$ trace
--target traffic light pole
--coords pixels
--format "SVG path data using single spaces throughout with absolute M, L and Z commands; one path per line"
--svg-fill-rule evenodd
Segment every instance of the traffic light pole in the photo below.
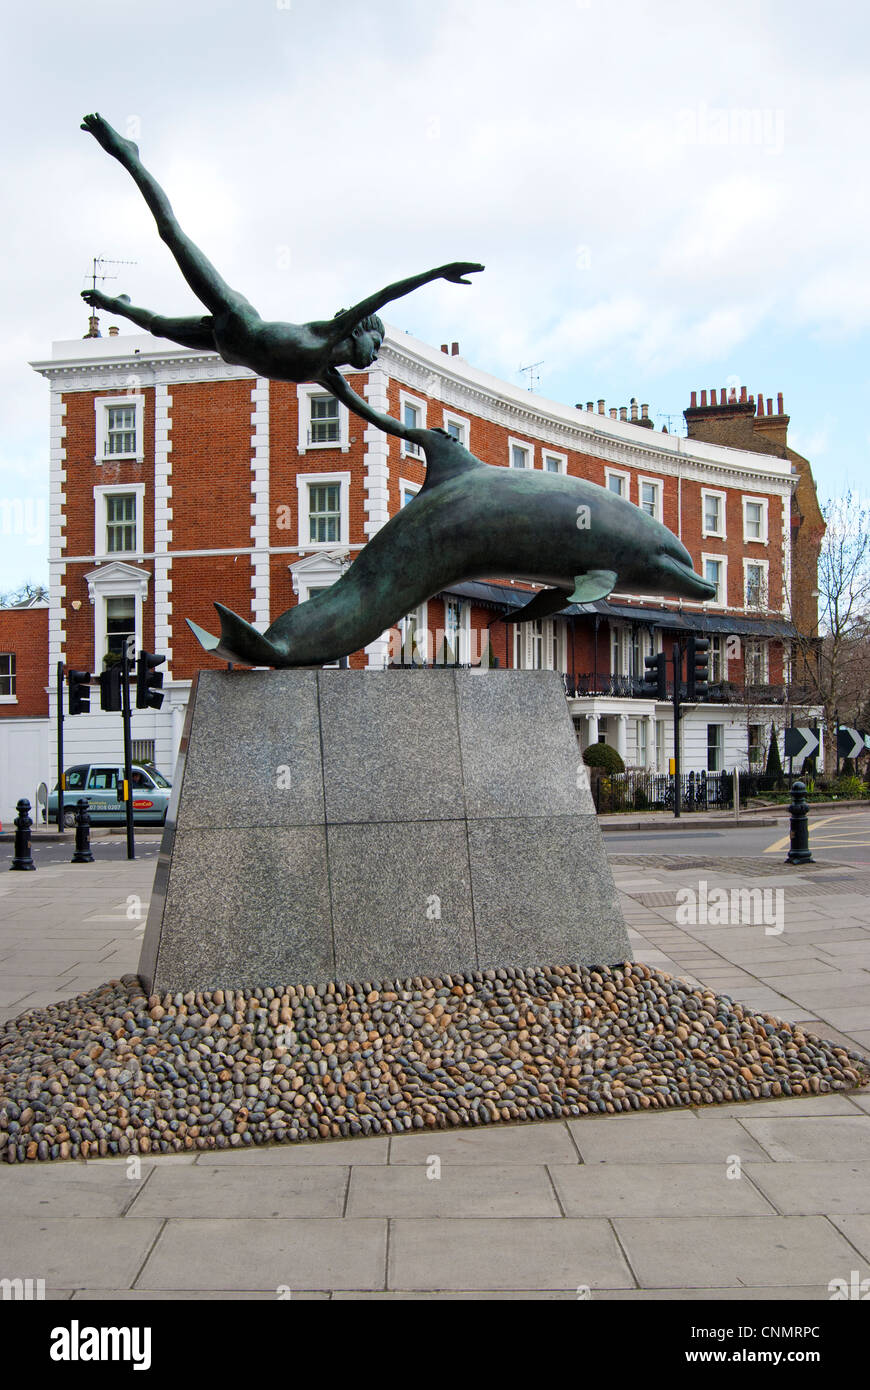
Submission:
M 679 818 L 681 814 L 681 771 L 680 748 L 680 697 L 682 670 L 682 649 L 678 639 L 673 645 L 672 651 L 674 678 L 673 698 L 674 720 L 674 812 L 675 818 Z
M 128 645 L 125 641 L 121 662 L 122 672 L 121 686 L 124 754 L 124 766 L 127 856 L 127 860 L 134 860 L 135 853 L 132 785 L 131 720 L 131 704 L 129 680 L 130 676 Z
M 57 821 L 58 834 L 63 834 L 64 828 L 64 771 L 63 726 L 64 721 L 63 702 L 64 664 L 58 660 L 56 671 L 57 681 L 57 744 L 58 778 Z

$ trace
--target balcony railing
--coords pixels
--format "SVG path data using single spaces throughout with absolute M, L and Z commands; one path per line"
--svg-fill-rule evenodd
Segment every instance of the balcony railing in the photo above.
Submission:
M 795 684 L 752 684 L 742 685 L 732 682 L 710 682 L 706 695 L 699 698 L 706 703 L 753 705 L 804 705 L 814 703 L 814 696 L 809 687 Z M 603 673 L 568 673 L 563 676 L 567 697 L 572 698 L 607 697 L 650 699 L 649 695 L 642 692 L 640 679 L 636 677 Z M 667 700 L 673 699 L 673 681 L 666 683 Z

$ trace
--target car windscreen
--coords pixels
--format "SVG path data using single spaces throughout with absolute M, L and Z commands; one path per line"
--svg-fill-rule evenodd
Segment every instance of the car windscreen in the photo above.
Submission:
M 145 770 L 153 780 L 156 786 L 168 789 L 172 786 L 169 781 L 154 767 L 149 765 Z

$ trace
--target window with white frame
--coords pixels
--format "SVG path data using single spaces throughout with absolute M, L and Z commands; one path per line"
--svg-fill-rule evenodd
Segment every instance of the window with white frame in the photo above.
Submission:
M 645 478 L 639 478 L 638 483 L 639 506 L 642 511 L 657 520 L 662 521 L 662 485 L 660 480 Z
M 400 507 L 406 506 L 420 491 L 421 485 L 404 479 L 400 478 L 399 483 L 399 503 Z
M 645 769 L 647 765 L 648 749 L 647 735 L 648 723 L 646 718 L 637 718 L 635 722 L 636 744 L 636 760 L 639 767 Z
M 297 484 L 299 504 L 299 523 L 298 544 L 304 548 L 349 543 L 349 495 L 350 473 L 297 474 Z
M 723 738 L 723 724 L 707 724 L 707 772 L 718 772 L 722 770 Z
M 318 449 L 340 449 L 346 452 L 349 447 L 349 417 L 347 409 L 333 396 L 315 385 L 298 385 L 297 389 L 298 411 L 298 448 L 300 453 Z
M 428 659 L 427 604 L 423 604 L 401 619 L 399 625 L 401 636 L 401 663 L 407 665 L 414 664 L 425 665 Z
M 768 568 L 767 562 L 744 560 L 744 578 L 745 604 L 747 608 L 759 609 L 767 607 L 767 590 Z
M 611 650 L 611 675 L 628 676 L 631 658 L 630 647 L 630 630 L 625 626 L 618 624 L 610 624 Z
M 754 541 L 767 544 L 768 535 L 768 499 L 764 498 L 743 497 L 744 542 Z
M 702 555 L 703 575 L 706 580 L 716 586 L 716 593 L 714 597 L 706 601 L 721 606 L 725 606 L 727 601 L 727 563 L 724 557 Z
M 757 766 L 764 762 L 766 726 L 762 724 L 748 724 L 748 759 L 750 766 Z
M 444 602 L 445 624 L 444 640 L 449 648 L 449 653 L 444 653 L 450 661 L 465 664 L 469 662 L 470 634 L 470 605 L 457 598 L 445 597 Z
M 550 631 L 549 636 L 550 659 L 549 668 L 561 672 L 566 671 L 565 648 L 565 630 L 566 626 L 564 620 L 555 618 L 548 621 Z
M 720 635 L 714 635 L 710 637 L 709 659 L 710 683 L 719 683 L 727 679 L 727 654 L 724 638 Z
M 567 455 L 554 453 L 550 451 L 545 451 L 542 457 L 542 465 L 543 471 L 560 474 L 567 474 Z
M 726 515 L 726 492 L 702 490 L 702 537 L 711 536 L 724 539 L 726 535 L 725 523 Z
M 469 448 L 470 431 L 468 419 L 445 410 L 443 414 L 443 427 L 448 434 L 459 442 L 464 448 Z
M 509 439 L 509 458 L 511 468 L 520 469 L 528 469 L 533 467 L 533 447 L 519 440 Z
M 611 469 L 605 469 L 605 488 L 620 497 L 628 499 L 630 476 L 627 472 Z
M 759 685 L 764 684 L 768 681 L 769 657 L 769 645 L 767 641 L 760 639 L 744 641 L 744 676 L 746 685 Z
M 141 462 L 144 458 L 144 396 L 137 394 L 126 396 L 98 397 L 94 400 L 95 410 L 96 436 L 95 462 L 130 460 Z
M 782 647 L 782 659 L 783 681 L 786 686 L 791 685 L 793 678 L 793 668 L 794 660 L 792 643 L 788 642 L 783 642 Z
M 399 400 L 402 424 L 408 429 L 426 429 L 426 402 L 411 396 L 404 391 L 400 391 Z M 401 440 L 401 452 L 402 456 L 423 457 L 423 452 L 421 446 L 414 442 L 407 440 Z
M 0 700 L 10 703 L 16 701 L 16 654 L 12 652 L 0 652 Z
M 136 628 L 136 596 L 132 594 L 114 595 L 107 596 L 105 603 L 105 639 L 103 655 L 115 659 L 120 657 L 123 653 L 125 641 L 132 636 L 135 646 Z
M 95 553 L 96 557 L 142 554 L 144 547 L 144 503 L 145 485 L 141 483 L 124 485 L 94 486 Z

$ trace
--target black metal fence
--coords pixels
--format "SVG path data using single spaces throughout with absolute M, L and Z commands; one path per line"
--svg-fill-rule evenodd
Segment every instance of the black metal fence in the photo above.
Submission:
M 591 789 L 596 809 L 601 815 L 625 811 L 674 810 L 675 779 L 673 775 L 648 772 L 629 772 L 600 776 L 592 772 Z M 734 777 L 732 772 L 691 772 L 680 775 L 681 809 L 686 812 L 702 810 L 734 810 Z M 786 785 L 783 779 L 759 773 L 740 773 L 740 801 L 742 806 L 751 798 L 767 792 L 782 791 Z

